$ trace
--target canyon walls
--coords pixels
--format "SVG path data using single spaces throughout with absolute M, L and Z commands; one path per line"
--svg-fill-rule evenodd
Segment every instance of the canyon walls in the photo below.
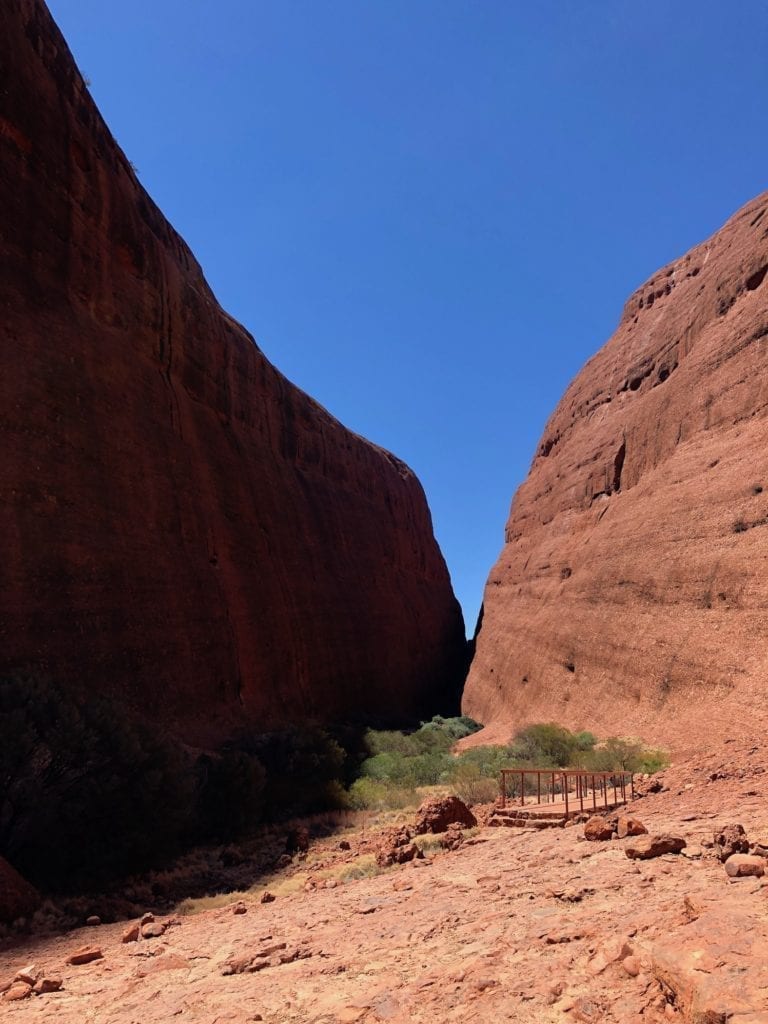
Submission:
M 36 0 L 4 0 L 0 14 L 0 313 L 3 331 L 0 382 L 0 673 L 42 672 L 84 696 L 105 691 L 195 743 L 215 743 L 244 728 L 264 729 L 308 719 L 368 718 L 397 720 L 450 707 L 458 700 L 464 656 L 463 625 L 419 481 L 403 462 L 348 430 L 273 368 L 246 331 L 219 307 L 189 249 L 151 201 L 105 125 L 45 4 Z
M 513 499 L 502 552 L 487 581 L 475 655 L 464 695 L 464 711 L 488 725 L 477 741 L 506 740 L 515 729 L 532 721 L 553 721 L 603 734 L 636 735 L 681 751 L 727 737 L 760 731 L 768 718 L 768 192 L 747 204 L 714 236 L 653 276 L 628 300 L 615 335 L 578 373 L 548 423 L 526 480 Z

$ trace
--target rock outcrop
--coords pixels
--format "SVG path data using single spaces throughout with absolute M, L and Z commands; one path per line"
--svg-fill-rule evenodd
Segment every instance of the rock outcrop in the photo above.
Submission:
M 0 308 L 4 335 L 0 379 L 2 585 L 0 589 L 0 674 L 31 668 L 87 692 L 107 691 L 148 715 L 172 721 L 185 739 L 212 743 L 244 724 L 264 728 L 309 717 L 324 720 L 353 715 L 402 717 L 457 702 L 464 647 L 462 622 L 420 484 L 401 460 L 350 432 L 273 368 L 246 331 L 219 307 L 190 251 L 154 205 L 107 129 L 42 0 L 7 0 L 0 11 Z
M 0 857 L 0 923 L 10 923 L 20 918 L 29 916 L 34 913 L 41 901 L 40 895 L 6 860 Z
M 605 734 L 637 735 L 678 752 L 762 729 L 768 715 L 768 453 L 768 192 L 749 203 L 714 236 L 656 274 L 629 299 L 615 335 L 575 378 L 547 425 L 528 477 L 513 499 L 503 550 L 487 582 L 475 656 L 465 690 L 464 711 L 489 727 L 470 742 L 504 740 L 519 726 L 544 719 Z

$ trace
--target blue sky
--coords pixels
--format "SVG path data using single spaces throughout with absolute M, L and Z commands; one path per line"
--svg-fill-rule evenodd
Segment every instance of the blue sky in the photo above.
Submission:
M 768 186 L 768 0 L 644 0 L 268 0 L 131 0 L 48 0 L 103 114 L 151 195 L 193 249 L 222 305 L 249 328 L 273 363 L 350 427 L 407 460 L 424 484 L 438 537 L 472 633 L 487 573 L 499 553 L 512 493 L 525 475 L 545 422 L 571 378 L 614 330 L 625 298 L 653 271 L 711 233 L 738 207 Z

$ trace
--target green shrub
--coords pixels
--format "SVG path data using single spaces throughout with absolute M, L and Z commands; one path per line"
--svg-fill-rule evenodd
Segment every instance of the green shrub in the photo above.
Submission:
M 451 774 L 451 787 L 454 793 L 462 800 L 469 805 L 480 803 L 489 803 L 495 800 L 499 795 L 500 790 L 498 779 L 482 774 L 480 765 L 467 760 L 460 760 Z
M 518 732 L 510 748 L 510 754 L 514 760 L 541 768 L 556 767 L 567 767 L 573 763 L 574 756 L 578 748 L 575 736 L 567 729 L 554 723 L 531 724 Z

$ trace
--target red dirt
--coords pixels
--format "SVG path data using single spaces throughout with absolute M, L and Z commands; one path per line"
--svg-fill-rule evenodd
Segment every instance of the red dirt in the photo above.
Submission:
M 664 789 L 630 804 L 630 812 L 655 834 L 674 833 L 687 840 L 683 853 L 631 862 L 624 850 L 637 839 L 585 842 L 579 825 L 542 832 L 484 828 L 451 853 L 427 849 L 426 859 L 391 868 L 376 877 L 346 882 L 314 882 L 264 905 L 257 894 L 233 895 L 231 906 L 172 921 L 160 938 L 122 944 L 123 923 L 86 929 L 60 937 L 37 938 L 0 955 L 0 982 L 10 982 L 15 972 L 33 962 L 44 974 L 63 978 L 61 991 L 10 1003 L 4 1011 L 12 1022 L 54 1020 L 59 1024 L 89 1020 L 104 1024 L 185 1019 L 197 1024 L 295 1021 L 309 1024 L 514 1021 L 526 1024 L 591 1021 L 613 1024 L 659 1024 L 664 1021 L 760 1024 L 768 1017 L 768 880 L 756 877 L 729 878 L 712 845 L 713 835 L 729 822 L 741 822 L 751 840 L 768 842 L 768 824 L 761 790 L 768 767 L 762 751 L 728 746 L 709 758 L 670 769 L 660 777 Z M 353 863 L 361 850 L 378 847 L 376 835 L 346 835 L 352 850 L 340 850 L 337 838 L 310 845 L 315 864 Z M 105 958 L 77 967 L 66 965 L 67 956 L 82 945 L 99 945 Z

